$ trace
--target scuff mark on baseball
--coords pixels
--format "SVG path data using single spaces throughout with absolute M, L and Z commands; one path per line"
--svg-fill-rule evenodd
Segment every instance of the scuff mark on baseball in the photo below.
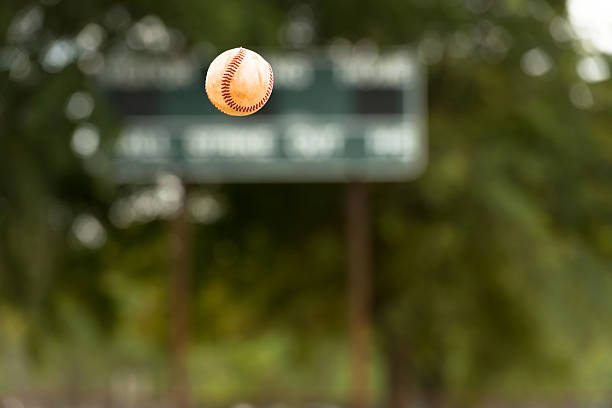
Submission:
M 271 65 L 256 52 L 241 47 L 228 50 L 222 53 L 213 60 L 208 69 L 205 82 L 205 89 L 208 97 L 213 105 L 222 112 L 234 116 L 244 116 L 249 115 L 261 109 L 268 100 L 272 92 L 274 79 Z

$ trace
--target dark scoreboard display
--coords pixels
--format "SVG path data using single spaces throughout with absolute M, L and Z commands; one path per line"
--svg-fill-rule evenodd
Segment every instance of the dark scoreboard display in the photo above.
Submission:
M 331 98 L 324 93 L 310 92 L 285 92 L 281 89 L 275 89 L 274 96 L 258 113 L 258 115 L 275 114 L 294 111 L 300 108 L 312 114 L 345 114 L 349 112 L 360 115 L 377 114 L 402 114 L 404 110 L 403 91 L 396 89 L 359 89 L 351 90 L 347 96 L 347 100 L 337 103 L 331 103 Z M 205 96 L 202 87 L 183 90 L 166 92 L 155 89 L 144 89 L 135 91 L 115 89 L 107 93 L 114 107 L 121 113 L 128 116 L 189 115 L 219 115 L 212 105 L 204 103 L 201 97 Z M 293 103 L 292 107 L 286 104 Z
M 349 54 L 261 52 L 273 67 L 275 78 L 274 90 L 268 103 L 256 114 L 245 117 L 229 117 L 217 111 L 208 100 L 204 90 L 204 81 L 209 61 L 199 61 L 189 58 L 142 55 L 125 52 L 110 57 L 100 80 L 112 105 L 124 118 L 124 126 L 112 154 L 115 177 L 121 182 L 148 182 L 161 172 L 172 172 L 192 182 L 324 181 L 368 180 L 373 181 L 399 181 L 415 178 L 426 165 L 426 149 L 423 75 L 412 54 L 404 49 L 395 49 L 384 53 Z

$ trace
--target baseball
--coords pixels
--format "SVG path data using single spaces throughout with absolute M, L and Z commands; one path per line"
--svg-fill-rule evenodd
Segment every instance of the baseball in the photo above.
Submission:
M 222 53 L 213 60 L 208 69 L 205 82 L 205 90 L 212 104 L 223 113 L 235 116 L 244 116 L 252 114 L 262 108 L 269 98 L 273 87 L 273 73 L 271 65 L 258 54 L 250 50 L 241 47 L 228 50 Z

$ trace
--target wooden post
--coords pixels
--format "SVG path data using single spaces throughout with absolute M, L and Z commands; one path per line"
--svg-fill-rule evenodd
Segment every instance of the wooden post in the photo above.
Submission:
M 347 184 L 346 199 L 346 238 L 348 246 L 348 309 L 349 337 L 350 369 L 350 408 L 366 408 L 370 402 L 370 390 L 371 332 L 371 315 L 370 311 L 371 295 L 371 261 L 369 208 L 367 186 L 361 182 L 351 182 Z
M 169 353 L 170 375 L 169 379 L 170 391 L 170 408 L 187 408 L 189 404 L 189 393 L 186 366 L 186 362 L 189 339 L 189 293 L 191 254 L 191 237 L 185 201 L 186 191 L 182 185 L 184 192 L 181 196 L 179 208 L 174 216 L 170 221 L 169 230 L 170 261 L 169 282 L 169 342 L 170 348 Z

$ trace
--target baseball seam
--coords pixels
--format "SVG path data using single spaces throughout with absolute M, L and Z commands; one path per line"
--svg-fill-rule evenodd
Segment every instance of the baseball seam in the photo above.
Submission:
M 268 64 L 269 76 L 269 83 L 264 97 L 256 104 L 248 106 L 239 105 L 232 97 L 230 91 L 231 82 L 239 67 L 245 58 L 246 56 L 246 51 L 244 48 L 240 48 L 238 52 L 231 59 L 226 68 L 221 81 L 221 94 L 223 99 L 227 106 L 235 111 L 242 113 L 246 113 L 253 112 L 261 108 L 268 100 L 271 94 L 273 86 L 273 72 L 270 64 Z

